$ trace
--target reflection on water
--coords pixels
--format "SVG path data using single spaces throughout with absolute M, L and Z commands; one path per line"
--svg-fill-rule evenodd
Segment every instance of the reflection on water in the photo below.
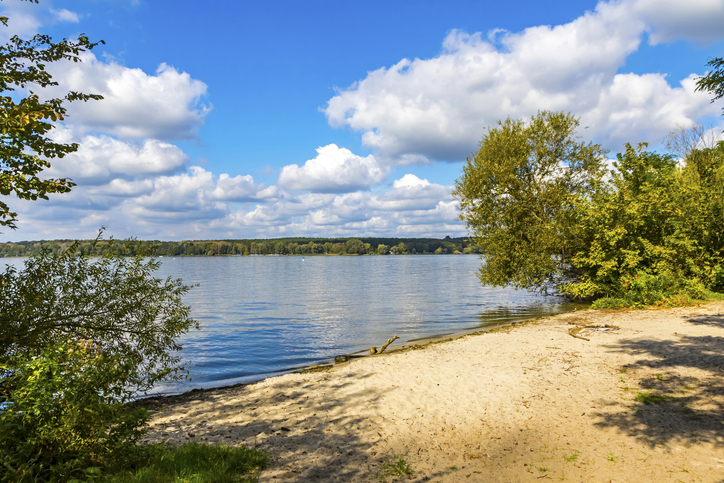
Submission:
M 199 284 L 190 291 L 185 300 L 192 308 L 192 316 L 200 322 L 202 330 L 189 333 L 182 340 L 182 356 L 193 380 L 157 387 L 160 392 L 182 392 L 195 387 L 212 387 L 250 381 L 293 368 L 331 360 L 335 355 L 367 350 L 374 345 L 379 346 L 396 333 L 400 338 L 399 343 L 445 333 L 456 332 L 569 310 L 573 306 L 556 297 L 545 297 L 514 289 L 481 287 L 476 274 L 481 260 L 475 255 L 419 256 L 396 256 L 240 257 L 209 257 L 163 258 L 159 276 L 181 277 L 186 284 Z M 7 263 L 21 268 L 23 259 L 0 259 L 0 269 Z
M 201 322 L 202 330 L 188 334 L 183 341 L 184 349 L 182 354 L 193 381 L 158 388 L 165 392 L 179 392 L 195 387 L 211 387 L 255 380 L 280 371 L 329 360 L 338 354 L 367 350 L 372 345 L 380 345 L 394 334 L 399 334 L 402 342 L 434 335 L 499 324 L 530 317 L 557 313 L 571 308 L 557 297 L 545 297 L 511 289 L 481 287 L 477 278 L 478 256 L 453 256 L 282 257 L 164 258 L 160 275 L 183 278 L 187 284 L 198 284 L 185 299 L 192 307 L 192 315 Z

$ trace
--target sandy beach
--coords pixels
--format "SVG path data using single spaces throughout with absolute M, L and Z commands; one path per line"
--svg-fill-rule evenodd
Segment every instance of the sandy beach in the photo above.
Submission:
M 427 345 L 422 348 L 356 359 L 322 372 L 283 375 L 252 384 L 146 401 L 154 412 L 147 440 L 178 442 L 192 440 L 263 448 L 271 453 L 271 465 L 261 473 L 260 481 L 472 481 L 724 482 L 724 301 L 686 308 L 637 311 L 580 311 L 520 324 L 500 330 Z M 401 456 L 411 469 L 411 475 L 394 476 L 388 465 Z

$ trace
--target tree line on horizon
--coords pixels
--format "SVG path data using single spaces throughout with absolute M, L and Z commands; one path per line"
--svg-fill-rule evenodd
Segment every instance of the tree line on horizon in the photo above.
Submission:
M 298 238 L 219 240 L 173 241 L 152 241 L 140 243 L 149 247 L 153 255 L 162 257 L 173 256 L 239 256 L 262 255 L 396 255 L 419 254 L 482 254 L 482 247 L 463 237 L 453 238 L 448 236 L 443 239 L 425 238 Z M 73 244 L 75 240 L 28 241 L 0 243 L 0 257 L 30 257 L 40 255 L 44 250 L 52 254 L 61 254 Z M 110 248 L 107 241 L 83 240 L 78 242 L 78 250 L 84 254 L 103 256 Z

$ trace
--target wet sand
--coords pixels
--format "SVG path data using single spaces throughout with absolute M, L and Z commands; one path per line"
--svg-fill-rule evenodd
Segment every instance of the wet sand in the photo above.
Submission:
M 647 481 L 724 482 L 724 302 L 716 302 L 688 308 L 635 311 L 578 311 L 478 335 L 467 335 L 449 342 L 428 344 L 422 348 L 356 359 L 323 372 L 282 375 L 252 384 L 147 400 L 154 412 L 147 441 L 197 441 L 263 448 L 271 453 L 271 466 L 261 473 L 260 481 L 406 481 L 475 482 L 551 481 L 640 482 Z M 394 476 L 388 465 L 401 456 L 412 470 L 410 475 Z

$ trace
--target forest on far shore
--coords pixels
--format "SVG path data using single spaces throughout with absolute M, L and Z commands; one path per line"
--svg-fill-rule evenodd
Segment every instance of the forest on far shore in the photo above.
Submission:
M 151 246 L 155 256 L 224 256 L 273 255 L 385 255 L 424 254 L 473 254 L 482 253 L 482 248 L 464 237 L 452 238 L 448 236 L 443 239 L 425 238 L 381 238 L 377 237 L 357 238 L 298 238 L 174 241 L 149 241 L 143 243 Z M 20 257 L 37 256 L 44 249 L 54 254 L 60 254 L 73 244 L 76 240 L 44 240 L 0 243 L 0 257 Z M 79 247 L 83 252 L 101 256 L 108 248 L 107 242 L 100 240 L 92 250 L 94 240 L 80 240 Z

